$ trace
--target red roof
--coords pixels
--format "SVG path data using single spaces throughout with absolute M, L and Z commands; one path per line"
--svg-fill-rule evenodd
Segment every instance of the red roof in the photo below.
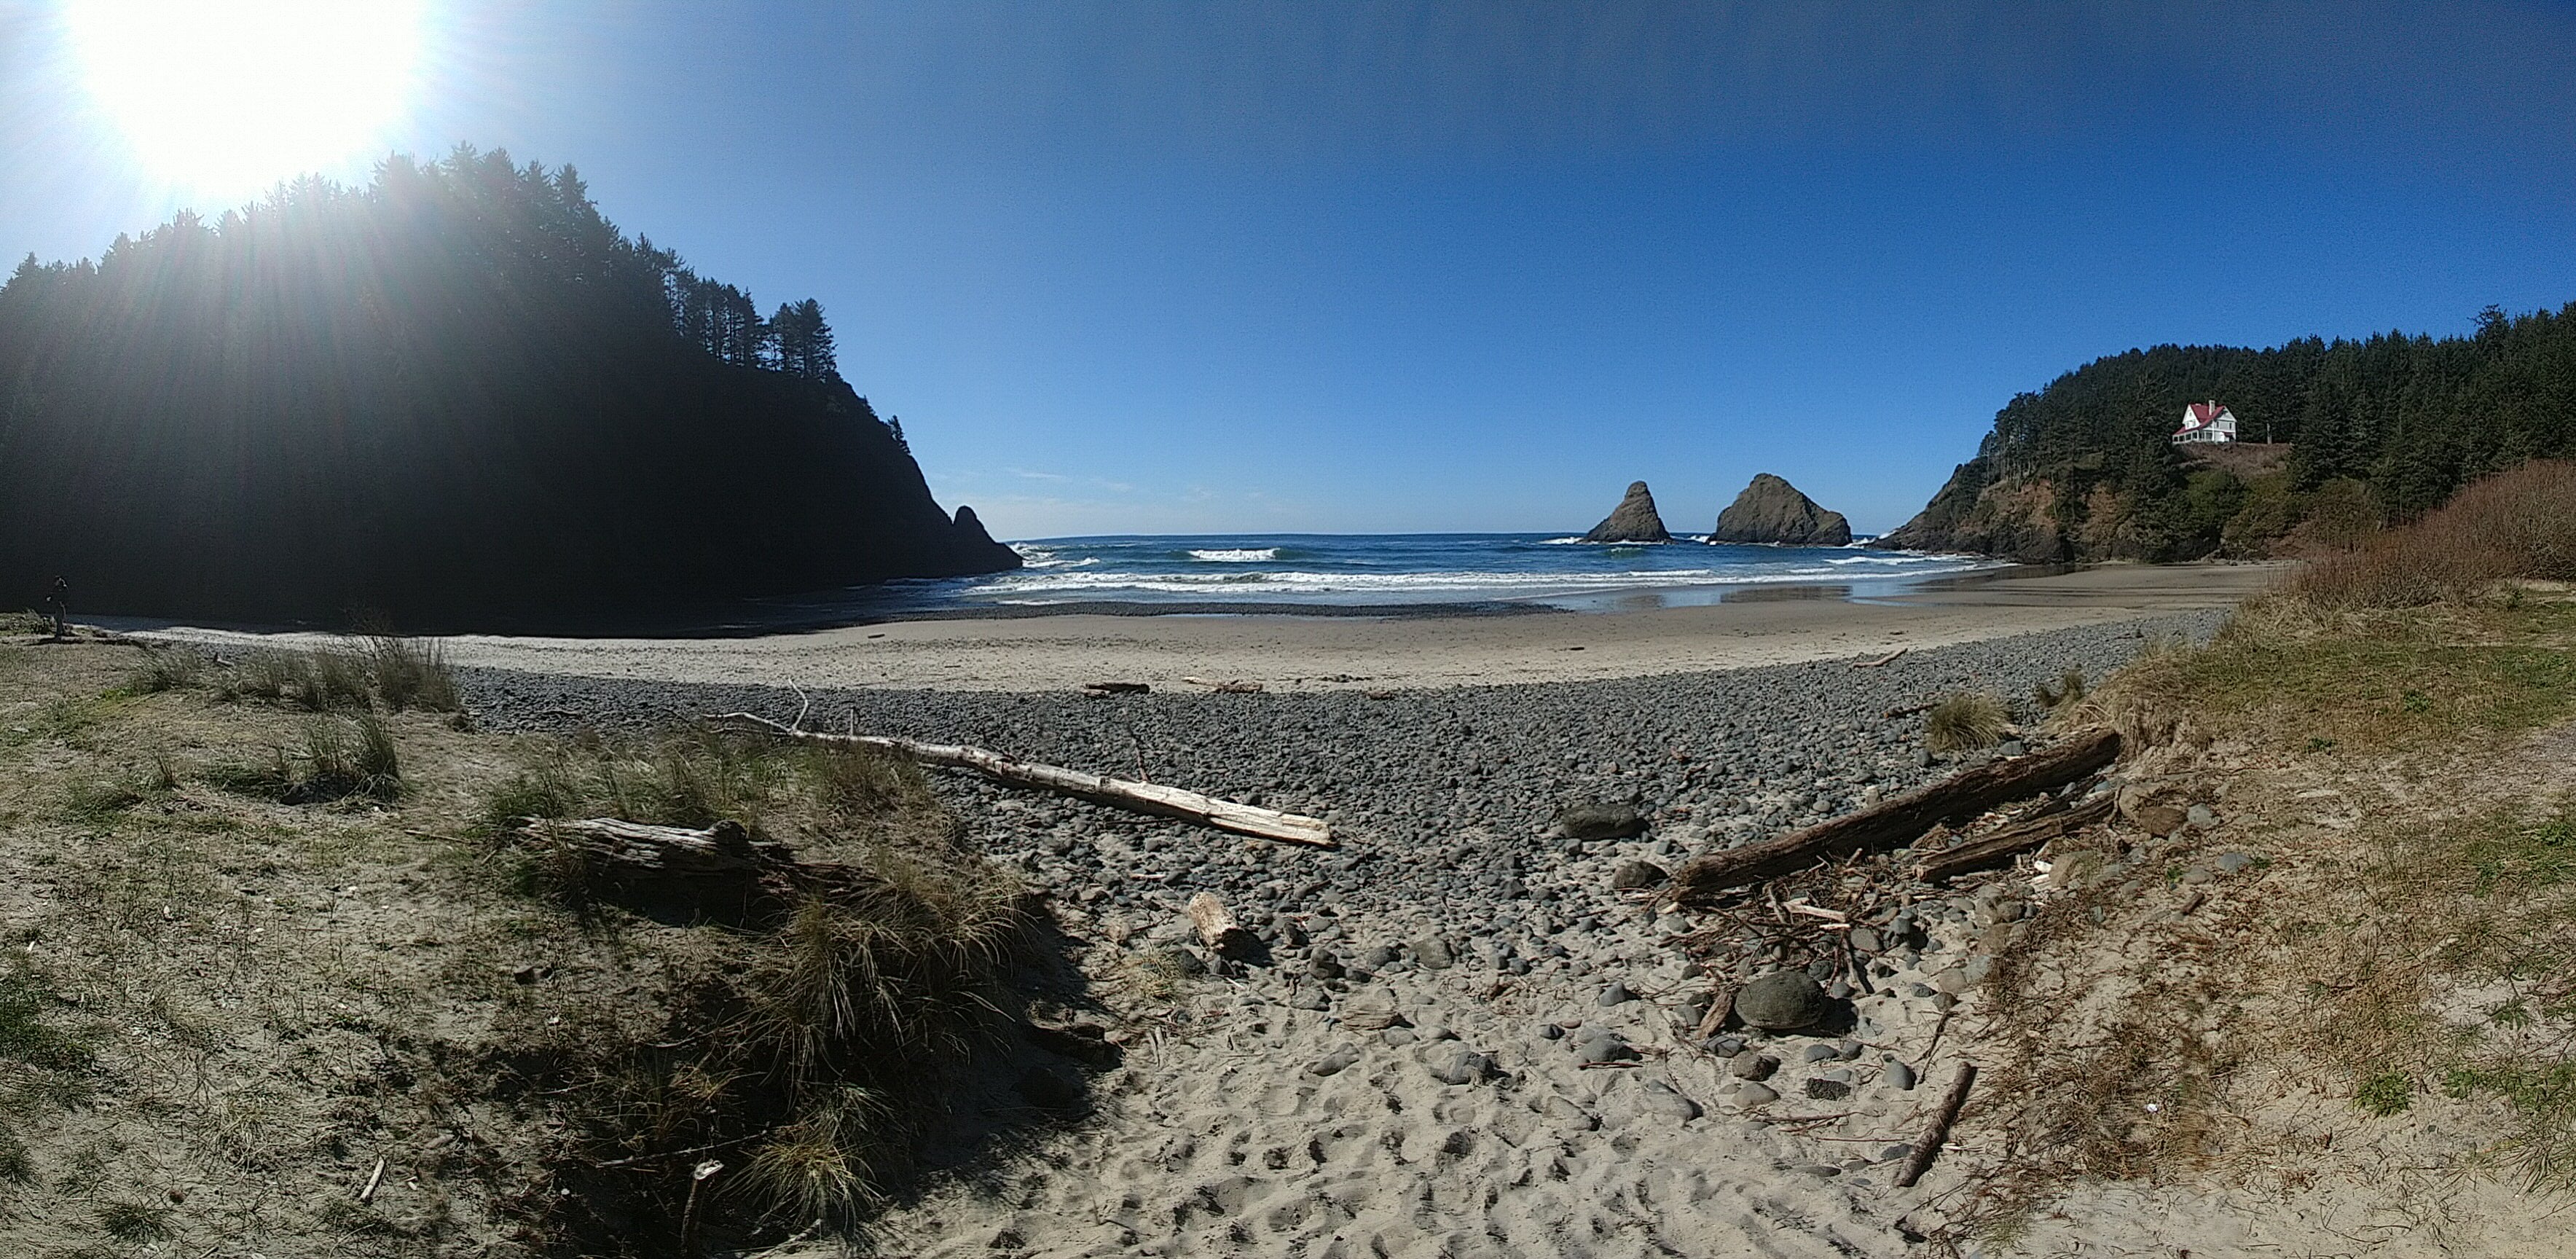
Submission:
M 2209 426 L 2222 416 L 2229 414 L 2226 408 L 2212 402 L 2187 404 L 2186 417 L 2177 434 L 2192 432 Z

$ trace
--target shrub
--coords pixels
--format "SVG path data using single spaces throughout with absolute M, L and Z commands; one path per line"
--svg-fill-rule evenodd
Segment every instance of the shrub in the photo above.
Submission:
M 2373 535 L 2348 552 L 2314 562 L 2287 582 L 2289 592 L 2321 606 L 2352 608 L 2410 607 L 2483 598 L 2500 580 L 2520 578 L 2576 582 L 2576 462 L 2533 461 L 2466 486 L 2445 505 L 2405 527 Z
M 1948 696 L 1935 703 L 1927 716 L 1926 737 L 1929 750 L 1942 753 L 1989 747 L 2000 742 L 2009 726 L 2009 715 L 2003 701 L 1989 693 L 1961 693 Z

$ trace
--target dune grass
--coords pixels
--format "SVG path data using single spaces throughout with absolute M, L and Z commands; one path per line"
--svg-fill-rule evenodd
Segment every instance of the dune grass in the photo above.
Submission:
M 224 702 L 245 664 L 164 671 L 130 642 L 0 646 L 13 712 L 0 733 L 0 876 L 21 893 L 0 937 L 0 1234 L 38 1254 L 208 1250 L 383 1257 L 446 1253 L 682 1255 L 775 1243 L 800 1232 L 842 1238 L 909 1170 L 918 1135 L 1025 997 L 1005 984 L 1036 942 L 1018 882 L 962 845 L 960 828 L 916 766 L 879 756 L 677 730 L 665 737 L 516 739 L 477 733 L 381 693 L 382 657 L 365 657 L 369 703 L 307 708 L 302 696 L 349 695 L 300 661 L 277 668 L 277 701 Z M 687 826 L 734 818 L 805 863 L 833 863 L 839 873 L 750 917 L 698 917 L 627 902 L 611 880 L 532 877 L 549 855 L 493 818 L 620 816 Z M 354 1196 L 379 1157 L 389 1168 L 370 1202 Z
M 741 1170 L 712 1198 L 682 1173 L 694 1164 L 670 1154 L 662 1177 L 605 1179 L 643 1210 L 712 1230 L 857 1220 L 905 1168 L 909 1134 L 925 1116 L 923 1083 L 966 1056 L 996 1028 L 993 978 L 1027 944 L 1017 882 L 957 847 L 958 831 L 916 766 L 866 750 L 811 748 L 756 737 L 684 731 L 654 739 L 552 738 L 522 745 L 519 771 L 491 787 L 480 811 L 496 836 L 518 819 L 605 816 L 694 828 L 725 818 L 747 825 L 756 842 L 789 844 L 802 861 L 840 865 L 850 876 L 749 923 L 695 925 L 667 935 L 652 955 L 694 998 L 660 1023 L 586 1027 L 577 1047 L 563 1046 L 537 1082 L 566 1099 L 556 1113 L 579 1136 L 567 1144 L 566 1162 L 628 1162 L 720 1142 L 739 1149 Z M 531 894 L 586 916 L 619 914 L 612 885 L 579 856 L 541 845 L 521 883 Z M 599 1215 L 584 1209 L 556 1221 L 567 1236 L 590 1238 Z
M 1926 746 L 1935 753 L 1950 753 L 1991 747 L 2001 742 L 2010 725 L 2009 712 L 2002 700 L 1990 693 L 1966 692 L 1945 696 L 1931 707 L 1926 718 Z

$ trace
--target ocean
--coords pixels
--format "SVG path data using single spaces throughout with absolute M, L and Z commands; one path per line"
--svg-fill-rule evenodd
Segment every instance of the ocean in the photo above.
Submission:
M 906 581 L 852 594 L 874 611 L 916 613 L 1106 603 L 1221 613 L 1231 608 L 1365 610 L 1437 605 L 1530 606 L 1599 611 L 1667 607 L 1813 592 L 1855 598 L 1894 593 L 1924 578 L 1995 566 L 1995 562 L 1971 557 L 1836 547 L 1713 545 L 1694 539 L 1662 544 L 1593 544 L 1565 534 L 1498 534 L 1113 536 L 1042 539 L 1012 543 L 1027 565 L 1018 572 L 940 581 Z

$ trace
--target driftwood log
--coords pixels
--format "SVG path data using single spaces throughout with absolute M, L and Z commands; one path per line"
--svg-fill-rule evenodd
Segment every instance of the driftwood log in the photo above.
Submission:
M 1973 817 L 2006 802 L 2064 786 L 2108 765 L 2119 755 L 2120 736 L 2113 730 L 2101 729 L 2078 735 L 2040 753 L 1992 762 L 1875 806 L 1767 841 L 1693 858 L 1676 869 L 1662 900 L 1672 906 L 1803 869 L 1818 861 L 1907 845 L 1943 820 Z
M 1316 847 L 1337 847 L 1328 823 L 1320 819 L 1215 798 L 1184 789 L 1134 781 L 1018 759 L 977 747 L 928 743 L 904 738 L 805 731 L 748 713 L 726 713 L 710 720 L 744 725 L 779 737 L 831 746 L 858 746 L 903 756 L 925 764 L 973 770 L 997 782 L 1070 795 L 1138 812 L 1178 818 L 1241 834 Z
M 742 824 L 726 819 L 702 829 L 655 825 L 605 818 L 570 820 L 519 818 L 509 823 L 512 830 L 551 841 L 630 877 L 667 879 L 732 878 L 760 875 L 780 860 L 756 848 Z
M 1254 956 L 1259 952 L 1259 940 L 1253 933 L 1241 926 L 1231 911 L 1213 893 L 1202 891 L 1192 896 L 1184 908 L 1202 944 L 1217 955 L 1238 960 Z
M 2106 794 L 2066 810 L 2010 824 L 1937 853 L 1931 854 L 1916 865 L 1914 875 L 1921 881 L 1932 882 L 2002 864 L 2019 853 L 2109 817 L 2115 801 Z
M 1936 1159 L 1976 1079 L 1978 1068 L 1973 1062 L 1964 1062 L 1960 1066 L 1930 1126 L 1914 1145 L 1905 1165 L 1894 1183 L 1899 1187 L 1912 1187 Z

